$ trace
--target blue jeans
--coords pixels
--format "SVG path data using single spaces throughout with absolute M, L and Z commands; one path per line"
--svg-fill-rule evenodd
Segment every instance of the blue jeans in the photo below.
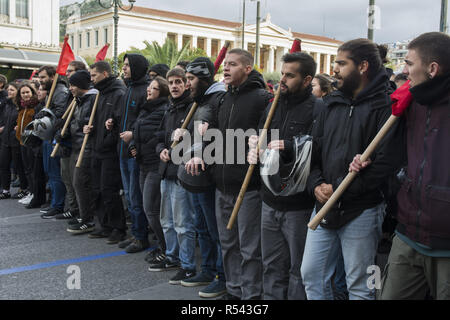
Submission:
M 385 205 L 381 204 L 373 208 L 365 210 L 362 214 L 339 229 L 325 229 L 320 226 L 314 231 L 310 229 L 308 230 L 301 271 L 302 277 L 308 300 L 333 300 L 331 281 L 332 276 L 335 271 L 339 254 L 341 248 L 345 268 L 346 282 L 350 300 L 362 299 L 371 300 L 375 299 L 375 289 L 370 290 L 367 285 L 368 278 L 371 274 L 367 273 L 367 268 L 375 263 L 378 242 L 381 236 Z M 317 214 L 314 209 L 311 219 Z
M 60 157 L 50 157 L 53 150 L 53 147 L 50 141 L 43 141 L 42 147 L 43 149 L 43 162 L 44 170 L 48 177 L 48 182 L 51 192 L 51 207 L 63 210 L 65 201 L 66 189 L 61 177 Z
M 120 158 L 120 167 L 123 186 L 129 212 L 131 216 L 132 223 L 131 230 L 131 234 L 138 240 L 147 240 L 148 234 L 148 224 L 146 216 L 143 209 L 143 204 L 142 195 L 139 182 L 139 178 L 140 172 L 138 164 L 134 158 L 127 159 L 123 158 Z
M 215 188 L 205 193 L 188 193 L 192 200 L 194 212 L 194 221 L 195 229 L 198 235 L 198 239 L 202 258 L 202 272 L 214 276 L 218 274 L 220 280 L 225 281 L 225 277 L 224 273 L 220 242 L 219 237 L 215 212 Z
M 186 270 L 196 270 L 195 257 L 195 235 L 194 220 L 193 205 L 187 191 L 174 180 L 163 179 L 161 182 L 161 223 L 164 233 L 166 244 L 166 255 L 171 262 L 181 262 L 181 267 Z

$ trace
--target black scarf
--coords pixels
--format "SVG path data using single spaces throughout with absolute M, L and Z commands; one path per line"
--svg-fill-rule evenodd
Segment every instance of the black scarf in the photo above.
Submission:
M 450 92 L 450 72 L 449 74 L 437 76 L 416 86 L 410 89 L 410 91 L 416 101 L 422 105 L 431 105 L 438 101 Z

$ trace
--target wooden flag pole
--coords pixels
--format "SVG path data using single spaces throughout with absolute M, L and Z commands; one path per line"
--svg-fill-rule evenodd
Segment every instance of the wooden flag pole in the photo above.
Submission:
M 76 107 L 76 102 L 75 98 L 74 98 L 63 116 L 63 120 L 69 110 L 68 116 L 61 132 L 61 136 L 65 136 L 64 135 L 70 122 L 74 111 Z M 60 145 L 59 141 L 55 146 L 50 156 L 53 158 L 58 150 Z
M 251 164 L 248 169 L 242 186 L 239 193 L 237 200 L 233 209 L 232 214 L 229 220 L 227 227 L 228 230 L 231 230 L 234 223 L 236 219 L 246 191 L 254 170 L 255 166 L 254 164 Z M 277 90 L 275 94 L 275 97 L 270 109 L 267 117 L 261 134 L 259 138 L 257 148 L 258 154 L 262 143 L 265 139 L 267 134 L 267 131 L 269 127 L 278 104 L 280 93 L 281 85 L 279 85 Z
M 314 231 L 331 208 L 337 201 L 342 195 L 357 175 L 357 173 L 353 171 L 348 173 L 344 180 L 341 183 L 338 188 L 334 191 L 332 195 L 321 209 L 312 220 L 308 223 L 308 227 Z M 399 118 L 395 115 L 391 115 L 380 130 L 361 156 L 359 161 L 363 162 L 367 160 L 377 147 L 381 140 L 382 140 Z
M 57 72 L 54 77 L 50 92 L 49 94 L 45 108 L 49 109 L 50 104 L 53 97 L 54 92 L 56 87 L 59 75 Z
M 81 164 L 83 158 L 84 152 L 87 142 L 89 135 L 89 133 L 85 134 L 81 149 L 79 155 L 76 165 L 77 169 L 78 168 L 82 165 Z M 91 114 L 88 124 L 88 126 L 91 126 L 93 122 L 97 107 L 100 93 L 101 92 L 97 93 L 94 104 Z
M 75 104 L 75 98 L 73 98 L 73 99 L 69 106 L 65 112 L 62 117 L 63 120 L 66 119 L 67 115 L 70 113 L 71 107 L 72 109 L 74 102 Z

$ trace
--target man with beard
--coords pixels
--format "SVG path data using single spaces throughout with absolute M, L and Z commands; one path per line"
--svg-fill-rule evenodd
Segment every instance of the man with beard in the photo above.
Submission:
M 44 168 L 48 178 L 48 182 L 51 192 L 51 203 L 50 207 L 41 210 L 41 218 L 48 219 L 54 218 L 58 214 L 63 213 L 64 205 L 65 201 L 66 189 L 61 177 L 60 156 L 50 157 L 53 150 L 52 141 L 43 141 L 43 154 Z M 68 90 L 64 82 L 60 79 L 59 79 L 54 91 L 52 100 L 50 104 L 49 109 L 53 112 L 57 119 L 61 119 L 66 107 L 67 102 Z M 38 71 L 39 80 L 42 85 L 49 94 L 56 72 L 55 66 L 43 66 Z M 36 118 L 40 118 L 40 114 L 36 114 Z M 47 95 L 46 102 L 47 103 L 48 96 Z
M 215 187 L 211 172 L 212 166 L 201 165 L 201 159 L 193 157 L 186 165 L 186 169 L 180 165 L 178 177 L 182 185 L 188 192 L 194 206 L 194 223 L 198 238 L 202 258 L 201 271 L 196 276 L 180 281 L 183 286 L 191 286 L 209 285 L 198 293 L 201 297 L 210 298 L 218 296 L 226 292 L 225 279 L 220 243 L 215 213 Z M 209 58 L 201 57 L 196 59 L 187 66 L 187 83 L 191 91 L 191 95 L 198 106 L 189 126 L 190 130 L 192 146 L 190 150 L 195 154 L 195 150 L 201 150 L 202 143 L 196 143 L 195 136 L 203 135 L 207 128 L 217 127 L 216 116 L 220 102 L 226 91 L 223 82 L 214 82 L 214 65 Z
M 398 170 L 402 163 L 402 156 L 397 151 L 402 144 L 402 123 L 399 122 L 382 141 L 372 156 L 372 166 L 356 177 L 336 204 L 325 217 L 315 231 L 308 230 L 301 271 L 303 281 L 308 299 L 333 299 L 331 279 L 336 267 L 340 250 L 343 255 L 349 299 L 375 299 L 375 290 L 367 287 L 368 274 L 366 269 L 375 262 L 377 245 L 380 238 L 385 206 L 380 187 L 386 179 Z M 312 216 L 313 218 L 348 173 L 348 165 L 355 155 L 364 151 L 391 114 L 391 103 L 387 91 L 389 84 L 388 76 L 382 64 L 378 48 L 372 41 L 365 39 L 356 39 L 345 43 L 339 47 L 334 69 L 338 90 L 329 95 L 326 108 L 320 115 L 313 132 L 316 144 L 313 149 L 315 154 L 312 161 L 312 167 L 308 182 L 308 190 L 316 197 L 316 206 Z
M 450 300 L 450 202 L 450 173 L 448 165 L 450 161 L 449 141 L 450 133 L 450 37 L 444 33 L 430 32 L 421 35 L 409 43 L 403 72 L 410 81 L 410 92 L 413 102 L 405 112 L 407 127 L 406 139 L 407 159 L 407 176 L 398 194 L 398 223 L 382 282 L 380 297 L 384 300 L 426 299 L 427 291 L 436 300 Z M 364 174 L 371 166 L 370 162 L 361 163 L 358 155 L 350 169 Z M 360 171 L 363 166 L 368 168 Z
M 110 119 L 122 102 L 124 97 L 126 88 L 123 82 L 112 75 L 111 65 L 104 61 L 100 61 L 93 64 L 90 68 L 91 79 L 95 89 L 99 90 L 100 94 L 93 126 L 84 126 L 84 133 L 92 135 L 93 143 L 92 172 L 94 193 L 97 198 L 97 216 L 100 226 L 100 228 L 89 235 L 89 238 L 107 238 L 107 244 L 116 244 L 124 239 L 126 234 L 126 221 L 121 198 L 119 193 L 121 182 L 119 159 L 117 152 L 117 147 L 119 132 L 119 127 L 115 126 L 111 130 L 107 130 L 105 126 L 105 122 Z
M 313 197 L 306 191 L 287 196 L 276 196 L 263 182 L 261 190 L 262 200 L 261 225 L 263 276 L 264 299 L 289 300 L 307 299 L 301 279 L 300 269 L 306 237 L 308 223 L 314 204 Z M 317 100 L 313 94 L 311 82 L 315 74 L 316 64 L 310 55 L 301 52 L 284 55 L 282 59 L 281 97 L 269 128 L 268 137 L 268 149 L 279 150 L 280 154 L 279 170 L 281 174 L 290 173 L 296 158 L 294 136 L 309 134 L 313 123 L 314 109 L 322 109 L 322 102 Z M 258 155 L 256 151 L 259 136 L 252 136 L 249 140 L 250 151 L 248 155 L 249 163 L 257 164 Z M 270 131 L 274 129 L 278 130 L 279 136 L 277 140 L 271 140 Z M 260 129 L 262 129 L 270 109 L 270 104 L 260 122 Z
M 258 175 L 253 175 L 242 203 L 236 222 L 230 231 L 226 228 L 235 204 L 249 165 L 245 160 L 245 156 L 248 152 L 248 137 L 244 133 L 248 130 L 256 132 L 260 118 L 269 102 L 271 96 L 265 89 L 265 83 L 261 74 L 253 69 L 254 58 L 249 52 L 241 49 L 233 49 L 227 53 L 224 63 L 224 81 L 228 88 L 218 112 L 218 127 L 223 138 L 223 144 L 217 144 L 216 151 L 226 156 L 222 164 L 216 163 L 214 170 L 214 178 L 216 186 L 216 215 L 225 273 L 227 292 L 223 299 L 261 299 L 263 294 L 262 281 L 261 238 L 261 198 L 259 192 L 260 183 Z M 240 140 L 245 143 L 238 150 L 239 144 L 235 140 Z M 235 134 L 226 133 L 233 129 Z M 233 156 L 229 159 L 232 152 Z

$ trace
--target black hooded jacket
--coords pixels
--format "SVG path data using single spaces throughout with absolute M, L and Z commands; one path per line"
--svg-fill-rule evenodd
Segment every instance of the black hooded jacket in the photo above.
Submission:
M 285 148 L 280 153 L 280 173 L 288 175 L 294 163 L 293 137 L 299 135 L 310 135 L 316 111 L 323 109 L 323 101 L 314 97 L 312 90 L 310 86 L 306 91 L 300 94 L 288 95 L 282 95 L 279 100 L 278 105 L 269 127 L 267 145 L 273 139 L 270 134 L 270 129 L 278 129 L 279 134 L 278 139 L 284 141 Z M 275 196 L 262 182 L 261 192 L 263 201 L 272 208 L 282 211 L 289 211 L 311 209 L 314 207 L 314 198 L 306 191 L 289 196 Z M 259 128 L 262 129 L 272 104 L 271 102 L 267 108 L 265 113 L 260 122 Z
M 248 150 L 248 141 L 249 135 L 245 135 L 245 152 L 243 155 L 241 149 L 238 155 L 238 139 L 234 138 L 234 141 L 227 141 L 226 129 L 239 129 L 245 132 L 249 129 L 253 129 L 254 133 L 257 133 L 259 121 L 271 97 L 270 93 L 265 90 L 265 83 L 261 74 L 253 69 L 246 81 L 238 87 L 229 86 L 228 90 L 224 97 L 224 101 L 219 109 L 218 116 L 218 127 L 223 137 L 223 146 L 216 146 L 216 152 L 222 151 L 222 155 L 216 155 L 216 157 L 223 157 L 223 164 L 216 164 L 214 170 L 214 177 L 217 188 L 223 193 L 235 195 L 239 193 L 243 181 L 249 166 L 246 157 Z M 258 175 L 254 174 L 251 179 L 247 191 L 258 190 L 260 186 L 260 180 Z M 233 163 L 227 163 L 226 158 L 230 151 L 234 153 Z M 228 145 L 234 147 L 234 151 L 226 150 Z M 238 164 L 238 157 L 245 162 L 243 164 Z
M 169 154 L 172 159 L 171 151 L 172 151 L 170 147 L 172 143 L 172 134 L 176 129 L 181 128 L 184 121 L 189 111 L 192 104 L 192 99 L 190 95 L 190 91 L 186 90 L 183 95 L 176 99 L 169 98 L 169 103 L 167 109 L 161 122 L 161 125 L 157 133 L 159 143 L 156 147 L 156 152 L 159 158 L 160 153 L 165 149 L 169 149 Z M 161 159 L 158 171 L 162 178 L 162 179 L 177 180 L 177 173 L 178 165 L 175 165 L 172 161 L 164 162 Z
M 133 130 L 133 139 L 129 145 L 129 152 L 134 148 L 137 150 L 136 159 L 140 166 L 151 171 L 156 172 L 157 173 L 160 161 L 159 153 L 156 152 L 156 147 L 159 141 L 157 133 L 160 129 L 161 123 L 167 108 L 168 100 L 166 97 L 163 97 L 148 101 L 144 104 L 140 113 L 135 123 Z
M 2 145 L 9 147 L 19 147 L 19 142 L 16 138 L 15 131 L 14 129 L 17 124 L 18 108 L 12 99 L 8 98 L 4 107 L 3 120 L 4 118 L 4 128 L 2 134 Z
M 150 81 L 147 71 L 149 65 L 147 60 L 144 56 L 137 54 L 127 54 L 124 58 L 128 58 L 131 71 L 131 78 L 124 81 L 127 87 L 123 101 L 114 120 L 115 124 L 118 124 L 119 132 L 129 131 L 133 131 L 135 122 L 143 106 L 146 102 L 146 91 Z M 128 144 L 119 138 L 118 147 L 119 156 L 125 158 L 129 158 L 128 148 Z
M 391 114 L 391 101 L 387 91 L 389 80 L 384 67 L 354 100 L 348 97 L 341 91 L 336 91 L 330 94 L 325 101 L 327 107 L 320 115 L 316 125 L 313 130 L 314 141 L 312 167 L 308 182 L 308 190 L 313 196 L 315 187 L 323 183 L 331 184 L 334 192 L 347 174 L 349 166 L 356 154 L 362 154 Z M 404 125 L 402 121 L 398 121 L 381 142 L 371 157 L 372 163 L 355 178 L 336 205 L 325 217 L 325 221 L 320 224 L 327 228 L 340 228 L 361 214 L 364 210 L 374 207 L 383 201 L 381 186 L 386 180 L 390 176 L 398 170 L 404 161 L 400 150 L 403 145 Z M 318 212 L 322 205 L 316 200 L 316 208 Z
M 108 119 L 112 118 L 117 112 L 123 102 L 125 94 L 126 88 L 122 81 L 112 76 L 101 81 L 94 86 L 100 93 L 96 114 L 94 120 L 92 133 L 94 141 L 94 156 L 98 159 L 104 159 L 117 157 L 117 145 L 119 138 L 119 125 L 114 125 L 112 130 L 106 130 L 105 123 Z

